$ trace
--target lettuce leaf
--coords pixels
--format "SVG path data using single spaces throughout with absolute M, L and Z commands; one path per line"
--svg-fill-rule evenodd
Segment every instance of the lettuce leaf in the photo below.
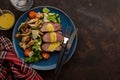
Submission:
M 42 61 L 41 51 L 36 51 L 34 55 L 31 57 L 25 57 L 25 62 L 31 63 L 40 61 L 41 59 Z
M 43 10 L 44 13 L 49 13 L 50 11 L 48 8 L 44 7 Z

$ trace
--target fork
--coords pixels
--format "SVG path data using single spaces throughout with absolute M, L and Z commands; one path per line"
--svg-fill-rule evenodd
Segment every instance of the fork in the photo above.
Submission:
M 60 67 L 62 60 L 64 52 L 66 49 L 66 45 L 69 40 L 69 39 L 71 32 L 71 27 L 69 27 L 67 26 L 64 37 L 64 40 L 62 45 L 62 49 L 59 55 L 59 57 L 57 63 L 55 72 L 56 76 L 55 75 L 55 80 L 57 80 L 58 77 L 60 73 L 61 67 Z

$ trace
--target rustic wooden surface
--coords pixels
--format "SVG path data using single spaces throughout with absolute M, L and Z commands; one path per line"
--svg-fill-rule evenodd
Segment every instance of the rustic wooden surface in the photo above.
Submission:
M 59 78 L 59 80 L 120 80 L 120 0 L 34 0 L 34 6 L 32 7 L 39 6 L 46 6 L 44 5 L 54 6 L 59 8 L 66 12 L 71 18 L 73 21 L 76 27 L 79 28 L 78 35 L 78 42 L 77 47 L 74 54 L 70 60 L 69 61 L 69 62 L 64 65 L 60 75 Z M 17 20 L 24 12 L 17 11 L 10 3 L 9 0 L 0 0 L 0 8 L 4 9 L 8 9 L 12 11 L 15 15 L 16 19 L 17 22 Z M 54 76 L 54 70 L 49 70 L 51 71 L 38 71 L 38 73 L 42 76 L 44 80 L 53 80 Z M 12 40 L 12 34 L 13 28 L 7 31 L 0 31 L 0 35 L 4 35 L 6 36 Z

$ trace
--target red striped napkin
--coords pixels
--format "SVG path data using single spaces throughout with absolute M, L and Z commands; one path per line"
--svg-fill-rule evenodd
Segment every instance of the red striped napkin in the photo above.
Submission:
M 15 53 L 14 48 L 13 50 L 13 46 L 10 40 L 7 38 L 3 36 L 1 36 L 0 39 L 0 80 L 43 80 L 41 76 L 33 69 L 30 67 L 25 63 L 20 60 Z

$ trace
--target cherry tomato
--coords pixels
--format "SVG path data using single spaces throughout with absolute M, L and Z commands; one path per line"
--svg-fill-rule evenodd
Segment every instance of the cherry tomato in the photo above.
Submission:
M 50 54 L 46 52 L 43 52 L 42 55 L 44 59 L 46 59 L 50 58 Z
M 30 19 L 31 18 L 35 18 L 36 16 L 36 12 L 34 11 L 30 11 L 29 14 Z
M 30 51 L 31 53 L 31 48 L 28 48 L 24 50 L 24 52 L 25 56 L 29 56 Z

